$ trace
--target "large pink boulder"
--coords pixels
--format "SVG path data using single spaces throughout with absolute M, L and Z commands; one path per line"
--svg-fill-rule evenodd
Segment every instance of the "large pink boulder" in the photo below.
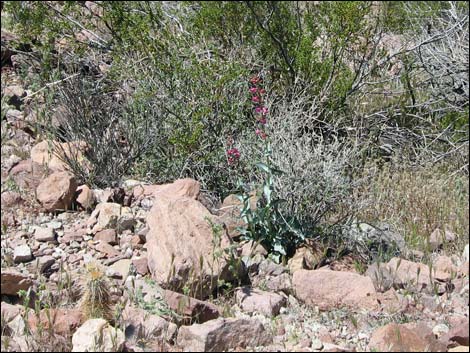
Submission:
M 71 206 L 77 186 L 76 178 L 70 172 L 55 172 L 40 183 L 36 190 L 36 195 L 37 199 L 46 210 L 51 212 L 69 210 Z

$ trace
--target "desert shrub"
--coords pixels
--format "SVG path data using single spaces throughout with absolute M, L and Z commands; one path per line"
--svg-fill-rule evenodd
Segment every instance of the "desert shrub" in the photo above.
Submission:
M 60 103 L 61 109 L 56 121 L 45 121 L 45 130 L 50 133 L 52 138 L 70 142 L 81 142 L 86 144 L 84 155 L 85 159 L 78 153 L 63 153 L 59 148 L 55 151 L 81 180 L 91 185 L 102 187 L 112 185 L 119 182 L 127 173 L 137 159 L 150 147 L 153 136 L 154 124 L 134 106 L 130 104 L 127 98 L 120 98 L 113 89 L 112 83 L 102 81 L 98 86 L 90 77 L 80 75 L 63 83 L 58 90 L 56 101 Z

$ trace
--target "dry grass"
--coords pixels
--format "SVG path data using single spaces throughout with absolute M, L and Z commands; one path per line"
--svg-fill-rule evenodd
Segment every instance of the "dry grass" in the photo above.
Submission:
M 401 232 L 408 244 L 413 248 L 420 250 L 426 250 L 427 239 L 436 228 L 443 230 L 447 229 L 457 235 L 456 241 L 450 244 L 450 250 L 461 250 L 464 244 L 468 243 L 469 231 L 469 206 L 468 202 L 469 190 L 468 176 L 450 173 L 437 166 L 416 169 L 385 166 L 382 170 L 378 171 L 366 190 L 362 190 L 363 196 L 369 198 L 369 205 L 361 213 L 360 218 L 369 222 L 387 222 L 393 225 Z

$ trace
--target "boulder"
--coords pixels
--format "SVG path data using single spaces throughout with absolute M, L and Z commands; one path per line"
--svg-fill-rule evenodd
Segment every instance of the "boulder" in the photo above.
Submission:
M 413 352 L 436 351 L 446 351 L 433 346 L 436 342 L 434 337 L 431 338 L 424 336 L 418 332 L 401 324 L 391 323 L 378 329 L 373 332 L 369 342 L 369 351 L 392 352 Z M 434 350 L 431 348 L 437 348 L 439 349 Z
M 178 335 L 177 344 L 188 352 L 222 352 L 237 348 L 254 347 L 269 344 L 272 339 L 270 335 L 259 321 L 254 319 L 220 318 L 219 319 L 207 321 L 206 323 L 180 327 Z
M 45 209 L 50 212 L 68 210 L 71 208 L 72 203 L 77 186 L 77 182 L 74 176 L 68 172 L 55 172 L 40 183 L 36 190 L 36 196 L 38 200 Z
M 91 319 L 86 321 L 83 325 L 78 328 L 72 337 L 72 352 L 120 352 L 123 348 L 125 340 L 124 333 L 120 330 L 113 327 L 104 319 Z
M 210 295 L 212 291 L 217 285 L 218 280 L 228 280 L 235 276 L 229 270 L 229 265 L 224 258 L 215 256 L 216 251 L 227 248 L 230 244 L 229 239 L 222 234 L 218 237 L 213 227 L 218 221 L 201 203 L 194 199 L 194 187 L 187 190 L 189 196 L 172 196 L 162 193 L 158 193 L 153 206 L 147 217 L 147 222 L 149 229 L 147 236 L 148 265 L 153 278 L 165 288 L 180 291 L 186 285 L 190 287 L 190 295 L 203 300 Z
M 335 271 L 319 269 L 320 270 L 297 270 L 293 275 L 293 287 L 296 297 L 310 306 L 317 306 L 322 310 L 328 310 L 334 308 L 345 306 L 351 309 L 360 310 L 360 309 L 373 310 L 378 308 L 377 295 L 372 280 L 368 277 L 360 275 L 356 273 Z

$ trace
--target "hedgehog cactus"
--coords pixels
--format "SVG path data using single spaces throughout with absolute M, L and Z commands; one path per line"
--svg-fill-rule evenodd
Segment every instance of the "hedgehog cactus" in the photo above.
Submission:
M 89 264 L 86 268 L 86 273 L 82 285 L 82 294 L 83 296 L 80 305 L 83 315 L 85 319 L 102 318 L 112 322 L 113 318 L 113 311 L 109 286 L 104 271 L 95 264 Z

